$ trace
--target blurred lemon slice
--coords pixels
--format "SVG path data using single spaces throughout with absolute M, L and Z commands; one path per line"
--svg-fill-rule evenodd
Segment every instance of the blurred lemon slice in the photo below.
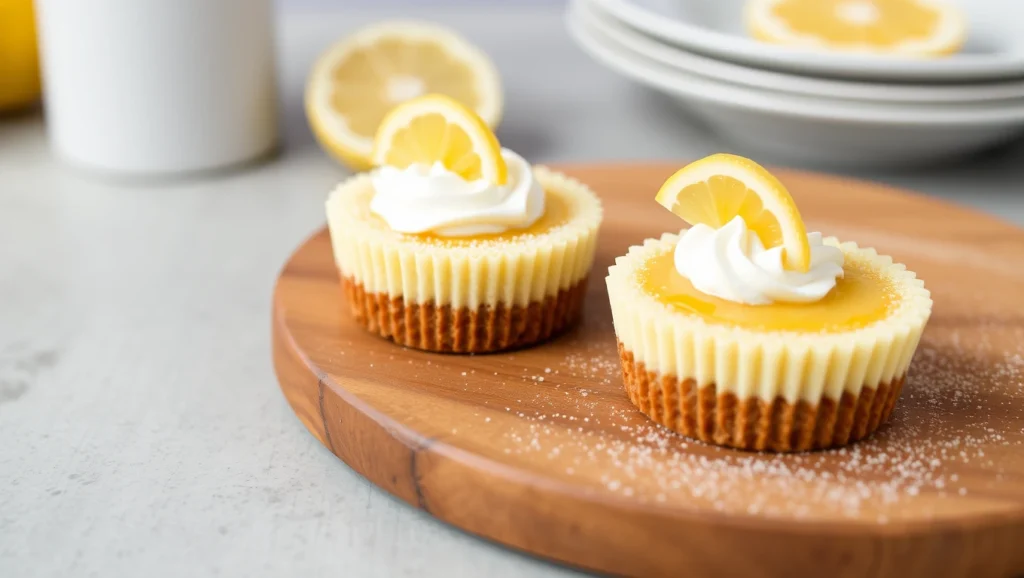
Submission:
M 380 125 L 376 136 L 372 160 L 374 164 L 405 168 L 413 164 L 433 165 L 439 163 L 468 181 L 483 179 L 500 186 L 507 182 L 507 170 L 498 140 L 480 116 L 450 97 L 439 95 L 428 95 L 405 102 L 389 112 Z
M 783 264 L 788 270 L 806 272 L 810 264 L 810 250 L 805 226 L 793 199 L 781 182 L 763 167 L 748 159 L 730 154 L 715 154 L 685 166 L 667 179 L 657 194 L 656 201 L 690 224 L 702 224 L 718 229 L 737 216 L 743 218 L 749 230 L 756 233 L 766 248 L 783 246 Z
M 307 115 L 316 138 L 327 151 L 343 162 L 358 170 L 369 168 L 375 134 L 382 119 L 395 105 L 428 93 L 444 94 L 473 110 L 491 129 L 499 124 L 503 103 L 501 82 L 495 67 L 485 54 L 454 32 L 432 24 L 412 22 L 386 22 L 365 28 L 338 42 L 319 58 L 309 77 L 305 93 Z
M 966 27 L 964 17 L 956 7 L 941 0 L 748 0 L 746 13 L 747 27 L 755 38 L 772 43 L 834 50 L 924 57 L 945 55 L 958 51 L 964 42 Z
M 32 0 L 0 0 L 0 111 L 25 106 L 37 100 L 41 93 L 36 42 L 36 32 Z

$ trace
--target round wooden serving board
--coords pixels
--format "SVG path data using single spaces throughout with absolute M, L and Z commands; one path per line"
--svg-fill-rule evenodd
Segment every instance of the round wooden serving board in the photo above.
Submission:
M 680 228 L 680 222 L 652 200 L 656 189 L 678 165 L 571 166 L 562 169 L 591 185 L 603 199 L 606 217 L 582 323 L 567 334 L 529 350 L 481 356 L 439 355 L 404 349 L 363 331 L 345 313 L 327 232 L 321 231 L 300 247 L 282 271 L 274 297 L 273 344 L 276 371 L 286 398 L 307 428 L 339 458 L 379 487 L 459 528 L 530 553 L 598 571 L 631 576 L 900 576 L 1008 577 L 1024 573 L 1024 232 L 1003 222 L 944 203 L 876 185 L 801 172 L 779 171 L 812 229 L 878 248 L 920 274 L 934 295 L 934 312 L 891 423 L 869 440 L 842 450 L 792 455 L 754 454 L 716 448 L 687 440 L 653 424 L 631 406 L 622 388 L 604 277 L 614 258 L 645 238 Z

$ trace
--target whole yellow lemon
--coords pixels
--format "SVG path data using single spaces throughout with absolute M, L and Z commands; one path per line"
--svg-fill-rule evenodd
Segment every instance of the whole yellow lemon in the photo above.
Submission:
M 0 111 L 22 107 L 37 101 L 41 92 L 35 23 L 32 0 L 0 0 Z

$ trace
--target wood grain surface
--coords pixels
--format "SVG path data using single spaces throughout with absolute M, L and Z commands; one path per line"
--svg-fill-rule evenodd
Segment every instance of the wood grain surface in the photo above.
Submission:
M 363 331 L 345 313 L 326 231 L 321 231 L 300 247 L 283 269 L 275 293 L 272 327 L 275 367 L 286 398 L 309 431 L 353 469 L 398 498 L 466 531 L 539 556 L 598 571 L 631 576 L 922 576 L 1007 577 L 1024 573 L 1024 263 L 1024 231 L 992 218 L 934 200 L 872 184 L 780 169 L 811 229 L 878 248 L 917 271 L 934 294 L 935 310 L 891 423 L 870 439 L 843 450 L 792 455 L 742 453 L 691 442 L 651 423 L 630 404 L 623 391 L 603 278 L 608 265 L 631 245 L 681 224 L 652 201 L 658 186 L 679 165 L 567 166 L 563 170 L 591 184 L 604 201 L 606 218 L 582 323 L 565 335 L 529 350 L 482 356 L 439 355 L 404 349 Z

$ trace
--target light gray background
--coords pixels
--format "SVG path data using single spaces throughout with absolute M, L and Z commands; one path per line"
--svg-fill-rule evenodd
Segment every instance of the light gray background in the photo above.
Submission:
M 505 144 L 535 161 L 662 159 L 692 158 L 730 148 L 679 114 L 671 105 L 601 69 L 573 46 L 563 31 L 560 6 L 540 0 L 518 3 L 470 3 L 433 12 L 378 4 L 297 0 L 282 15 L 279 33 L 285 144 L 282 154 L 269 163 L 208 177 L 153 184 L 102 179 L 61 166 L 49 156 L 39 115 L 0 119 L 0 577 L 225 576 L 479 577 L 568 576 L 573 572 L 493 546 L 436 522 L 369 485 L 321 447 L 297 422 L 278 390 L 269 355 L 269 309 L 274 276 L 295 245 L 323 223 L 322 204 L 328 189 L 346 174 L 314 146 L 301 109 L 301 90 L 311 61 L 328 43 L 363 23 L 392 16 L 426 16 L 458 28 L 494 56 L 507 84 L 507 115 L 499 135 Z M 914 188 L 1024 222 L 1021 188 L 1024 148 L 1019 143 L 970 161 L 916 172 L 862 173 L 865 177 Z

